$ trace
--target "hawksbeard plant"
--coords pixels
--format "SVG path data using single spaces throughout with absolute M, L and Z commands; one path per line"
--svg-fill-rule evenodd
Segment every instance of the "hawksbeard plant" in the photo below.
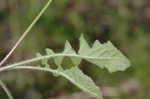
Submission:
M 12 54 L 18 46 L 23 41 L 26 36 L 30 31 L 46 10 L 50 4 L 51 4 L 52 0 L 49 0 L 42 10 L 40 12 L 29 26 L 16 43 L 11 50 L 6 56 L 0 63 L 0 72 L 8 71 L 13 70 L 22 70 L 26 69 L 33 70 L 49 72 L 54 74 L 54 76 L 63 76 L 83 91 L 95 98 L 98 99 L 103 99 L 103 96 L 99 87 L 96 86 L 92 79 L 85 74 L 80 70 L 79 66 L 82 60 L 85 60 L 93 64 L 94 64 L 100 68 L 104 68 L 108 69 L 109 72 L 123 71 L 127 69 L 130 65 L 130 61 L 110 42 L 109 42 L 102 44 L 97 40 L 96 40 L 92 46 L 89 46 L 89 45 L 82 34 L 79 40 L 80 42 L 80 46 L 78 51 L 75 51 L 72 47 L 68 41 L 66 41 L 65 46 L 63 51 L 58 53 L 55 52 L 51 49 L 46 49 L 46 54 L 42 56 L 39 52 L 35 58 L 34 58 L 8 65 L 4 66 L 3 65 Z M 1 86 L 7 94 L 9 98 L 9 99 L 13 99 L 13 96 L 4 83 L 0 80 L 0 84 Z M 67 57 L 71 60 L 68 60 L 73 66 L 69 68 L 63 68 L 66 66 L 62 66 L 63 62 L 67 60 L 63 59 Z M 55 69 L 51 68 L 51 64 L 49 64 L 49 60 L 53 60 L 54 64 L 58 67 Z M 31 66 L 28 64 L 39 61 L 41 63 L 37 66 Z

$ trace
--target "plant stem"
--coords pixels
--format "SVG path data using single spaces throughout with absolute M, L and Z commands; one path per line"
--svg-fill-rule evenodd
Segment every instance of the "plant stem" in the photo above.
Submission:
M 52 55 L 48 55 L 35 58 L 26 60 L 21 62 L 16 63 L 2 67 L 0 68 L 0 72 L 5 71 L 17 66 L 22 65 L 23 65 L 34 62 L 45 59 L 57 57 L 63 57 L 61 56 L 66 57 L 66 56 L 69 57 L 74 57 L 84 59 L 95 59 L 104 60 L 108 60 L 112 59 L 111 57 L 99 57 L 85 56 L 73 54 L 54 54 Z M 114 59 L 120 59 L 117 57 L 115 58 L 113 58 Z
M 32 28 L 37 22 L 46 10 L 50 4 L 51 4 L 52 0 L 49 0 L 44 7 L 40 12 L 29 26 L 22 35 L 13 47 L 10 51 L 4 58 L 0 63 L 0 66 L 2 66 L 12 54 L 18 46 L 19 44 L 20 46 L 20 44 L 24 39 L 30 31 Z
M 50 72 L 56 74 L 54 73 L 59 74 L 57 71 L 58 70 L 54 70 L 50 68 L 47 68 L 49 69 L 45 68 L 36 66 L 17 66 L 19 67 L 14 67 L 10 69 L 13 70 L 17 70 L 19 69 L 26 70 L 24 69 L 35 70 L 47 72 Z
M 9 99 L 13 99 L 13 97 L 9 90 L 4 83 L 0 80 L 0 85 L 6 93 Z

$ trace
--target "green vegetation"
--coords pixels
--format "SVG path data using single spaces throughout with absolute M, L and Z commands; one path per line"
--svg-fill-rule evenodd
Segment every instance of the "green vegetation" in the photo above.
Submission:
M 23 34 L 18 43 L 14 46 L 14 50 L 11 50 L 10 54 L 7 54 L 8 58 L 15 49 L 16 51 L 7 61 L 7 66 L 4 58 L 3 67 L 0 67 L 1 75 L 0 73 L 1 85 L 11 99 L 11 92 L 15 99 L 19 99 L 23 96 L 26 98 L 33 99 L 37 98 L 42 99 L 46 99 L 58 96 L 56 99 L 60 99 L 61 95 L 68 96 L 78 92 L 78 89 L 74 85 L 90 95 L 96 97 L 102 97 L 102 95 L 107 98 L 114 99 L 132 99 L 136 98 L 143 99 L 149 99 L 149 85 L 150 81 L 148 78 L 150 73 L 148 65 L 149 63 L 149 30 L 148 26 L 149 22 L 148 12 L 149 6 L 146 0 L 136 2 L 136 0 L 132 2 L 128 0 L 126 1 L 121 0 L 118 2 L 113 1 L 95 0 L 91 1 L 87 0 L 75 1 L 63 0 L 61 1 L 55 0 L 47 12 L 42 17 L 41 16 L 48 6 L 50 2 L 47 5 Z M 30 0 L 18 2 L 18 0 L 12 1 L 0 1 L 0 3 L 5 5 L 8 8 L 10 16 L 6 11 L 1 9 L 5 9 L 0 5 L 0 14 L 1 25 L 0 31 L 1 57 L 4 57 L 7 52 L 11 49 L 9 45 L 19 37 L 20 33 L 32 20 L 35 15 L 43 5 L 45 1 L 37 0 Z M 115 48 L 113 44 L 128 56 L 129 56 L 133 66 L 124 72 L 118 72 L 120 71 L 124 71 L 130 64 L 128 60 L 119 50 Z M 87 42 L 82 35 L 79 44 L 77 39 L 81 34 L 82 32 L 87 39 Z M 1 93 L 0 98 L 6 99 L 5 94 L 2 90 Z M 66 40 L 69 40 L 71 44 L 67 41 L 65 45 L 64 51 L 60 53 Z M 37 52 L 41 52 L 42 54 L 38 53 L 36 58 L 30 58 Z M 25 59 L 30 59 L 25 61 L 13 63 L 11 62 L 23 60 Z M 20 43 L 29 32 L 31 32 L 21 44 Z M 73 86 L 65 80 L 67 79 L 74 84 Z M 45 56 L 43 49 L 47 48 Z M 33 70 L 40 70 L 37 72 L 33 72 Z M 114 43 L 106 42 L 110 40 Z M 111 74 L 107 72 L 116 72 Z M 104 42 L 108 43 L 100 43 L 99 41 Z M 7 28 L 5 30 L 3 24 Z M 48 71 L 46 72 L 38 72 L 40 71 Z M 37 21 L 41 17 L 41 18 L 37 23 Z M 54 49 L 54 51 L 48 48 Z M 10 93 L 8 89 L 11 89 Z M 8 40 L 8 42 L 4 41 Z M 100 91 L 98 87 L 100 87 Z
M 40 54 L 39 53 L 37 58 L 27 60 L 19 63 L 19 62 L 14 64 L 2 67 L 0 69 L 1 72 L 14 69 L 27 69 L 36 70 L 47 71 L 57 75 L 60 75 L 64 77 L 69 80 L 84 91 L 90 94 L 90 95 L 99 99 L 103 99 L 103 97 L 98 87 L 96 87 L 96 86 L 92 80 L 92 79 L 85 75 L 78 67 L 78 66 L 80 63 L 82 58 L 92 63 L 97 65 L 102 68 L 106 68 L 111 72 L 117 71 L 120 70 L 125 70 L 128 66 L 129 68 L 130 64 L 128 60 L 109 42 L 106 44 L 101 45 L 99 41 L 96 41 L 91 49 L 90 46 L 89 46 L 83 36 L 81 36 L 80 41 L 80 46 L 78 54 L 73 50 L 69 42 L 68 41 L 66 42 L 64 51 L 61 53 L 55 54 L 53 50 L 47 49 L 47 55 L 45 56 L 43 56 Z M 1 61 L 0 66 L 4 64 L 4 63 L 10 56 L 21 42 L 29 32 L 45 11 L 48 7 L 51 1 L 51 0 L 48 1 L 48 2 L 35 19 L 23 34 L 14 46 L 11 51 L 7 54 L 5 58 Z M 76 66 L 66 69 L 66 70 L 60 65 L 62 65 L 63 57 L 71 57 L 72 63 Z M 25 66 L 23 65 L 33 62 L 38 61 L 41 60 L 42 60 L 42 65 L 46 66 L 45 67 Z M 58 66 L 57 69 L 51 69 L 50 65 L 48 63 L 48 58 L 53 58 L 54 56 L 55 64 Z M 1 80 L 1 83 L 0 83 L 2 87 L 6 92 L 7 93 L 9 98 L 12 99 L 13 99 L 13 97 L 10 92 Z

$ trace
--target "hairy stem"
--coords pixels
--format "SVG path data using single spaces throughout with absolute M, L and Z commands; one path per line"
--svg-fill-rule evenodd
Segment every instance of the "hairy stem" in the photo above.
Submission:
M 0 80 L 0 85 L 6 93 L 9 99 L 14 99 L 11 93 L 4 83 Z
M 52 0 L 49 0 L 42 10 L 40 12 L 29 26 L 22 35 L 13 47 L 10 51 L 4 58 L 0 63 L 0 66 L 2 66 L 12 54 L 18 46 L 24 39 L 30 31 L 32 28 L 37 22 L 46 10 L 50 4 L 51 4 Z

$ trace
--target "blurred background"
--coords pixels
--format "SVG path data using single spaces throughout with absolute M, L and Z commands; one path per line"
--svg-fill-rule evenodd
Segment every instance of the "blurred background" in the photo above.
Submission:
M 82 63 L 82 67 L 83 72 L 90 76 L 95 82 L 103 91 L 104 99 L 150 99 L 150 0 L 54 0 L 52 4 L 46 12 L 34 27 L 30 33 L 17 49 L 10 59 L 6 63 L 6 64 L 15 62 L 34 57 L 37 52 L 44 53 L 44 48 L 51 48 L 57 51 L 63 50 L 63 46 L 65 42 L 65 40 L 69 40 L 73 46 L 76 50 L 79 46 L 78 39 L 82 32 L 90 44 L 91 44 L 97 39 L 102 42 L 111 41 L 131 60 L 132 66 L 124 72 L 109 73 L 106 69 L 99 69 L 94 65 L 84 62 Z M 12 92 L 15 99 L 93 99 L 82 92 L 72 84 L 65 79 L 61 77 L 53 77 L 53 75 L 49 73 L 38 72 L 34 71 L 29 71 L 14 71 L 4 72 L 0 74 L 0 78 L 4 81 Z M 35 17 L 47 1 L 48 0 L 0 0 L 0 59 L 2 59 L 10 50 L 29 24 L 30 24 Z M 0 99 L 8 99 L 6 95 L 2 89 L 0 89 Z

